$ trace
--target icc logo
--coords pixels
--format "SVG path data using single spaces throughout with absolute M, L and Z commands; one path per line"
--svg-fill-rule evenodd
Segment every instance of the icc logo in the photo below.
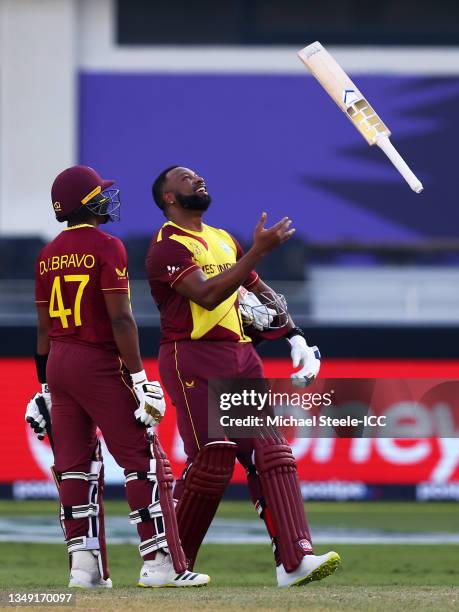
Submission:
M 195 258 L 199 258 L 199 257 L 202 253 L 201 247 L 194 243 L 191 244 L 192 248 L 193 254 Z

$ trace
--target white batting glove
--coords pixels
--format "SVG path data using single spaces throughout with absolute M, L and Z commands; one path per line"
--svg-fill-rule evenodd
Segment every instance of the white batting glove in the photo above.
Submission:
M 143 371 L 131 375 L 134 391 L 139 403 L 139 407 L 135 410 L 134 415 L 138 423 L 148 427 L 158 424 L 162 419 L 165 413 L 166 406 L 164 398 L 164 394 L 161 386 L 158 381 L 148 381 L 145 371 Z
M 302 368 L 292 374 L 293 383 L 299 386 L 306 386 L 312 383 L 319 373 L 321 362 L 321 357 L 320 352 L 317 346 L 309 347 L 306 342 L 304 337 L 300 335 L 295 335 L 288 339 L 291 347 L 291 357 L 294 370 L 300 366 Z
M 42 393 L 36 393 L 26 406 L 25 419 L 29 424 L 32 429 L 33 429 L 39 440 L 43 440 L 46 434 L 46 423 L 45 419 L 41 413 L 37 404 L 37 399 L 42 398 L 45 402 L 49 415 L 51 415 L 51 409 L 52 405 L 51 400 L 51 396 L 49 392 L 48 386 L 46 383 L 42 385 Z
M 264 305 L 255 294 L 240 286 L 238 293 L 239 307 L 244 326 L 253 326 L 257 331 L 262 331 L 269 328 L 277 313 L 275 310 Z

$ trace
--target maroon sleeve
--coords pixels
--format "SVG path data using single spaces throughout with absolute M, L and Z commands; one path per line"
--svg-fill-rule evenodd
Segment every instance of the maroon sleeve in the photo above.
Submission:
M 42 251 L 38 257 L 36 261 L 35 270 L 35 302 L 37 306 L 41 306 L 48 307 L 49 299 L 48 288 L 46 282 L 45 283 L 46 276 L 44 273 L 44 262 L 42 262 Z
M 247 289 L 249 289 L 255 285 L 258 281 L 259 277 L 255 270 L 252 270 L 243 285 Z M 237 254 L 235 259 L 239 260 L 244 254 L 244 252 L 240 244 L 232 234 L 231 237 L 236 247 Z
M 146 262 L 146 268 L 149 281 L 159 281 L 167 283 L 173 288 L 175 283 L 183 279 L 195 270 L 200 269 L 193 259 L 191 253 L 184 245 L 173 239 L 166 238 L 151 245 Z
M 99 254 L 100 272 L 100 284 L 102 291 L 106 292 L 125 293 L 129 293 L 129 285 L 127 265 L 127 254 L 123 243 L 118 239 L 112 236 L 107 236 L 106 240 L 100 248 Z

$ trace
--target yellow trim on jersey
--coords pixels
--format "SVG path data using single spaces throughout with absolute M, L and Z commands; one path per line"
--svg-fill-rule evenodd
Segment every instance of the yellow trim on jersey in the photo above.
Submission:
M 162 227 L 161 229 L 168 225 L 175 227 L 183 231 L 194 235 L 201 236 L 205 230 L 205 228 L 209 227 L 211 227 L 204 224 L 201 225 L 203 225 L 203 229 L 199 231 L 186 228 L 183 227 L 171 221 L 167 221 Z
M 195 267 L 195 264 L 193 264 L 184 269 L 171 284 L 171 288 L 186 272 Z
M 102 291 L 107 291 L 116 290 L 129 292 L 129 289 L 125 287 L 116 287 L 112 288 L 102 288 Z
M 232 237 L 229 233 L 222 229 L 213 227 L 206 224 L 202 224 L 202 230 L 198 231 L 185 228 L 171 221 L 167 221 L 162 227 L 160 231 L 161 237 L 162 240 L 162 231 L 167 225 L 178 228 L 183 231 L 201 238 L 206 242 L 213 237 L 213 234 L 223 235 L 224 238 L 230 242 L 230 246 L 234 251 L 236 255 L 237 251 L 236 246 Z M 174 237 L 177 235 L 173 235 Z
M 193 431 L 198 450 L 200 450 L 200 446 L 199 441 L 194 424 L 186 393 L 184 385 L 181 376 L 178 365 L 177 343 L 175 340 L 174 345 L 175 362 L 177 375 L 181 385 L 189 417 Z
M 131 394 L 132 394 L 137 406 L 139 405 L 139 402 L 135 393 L 132 387 L 124 381 L 123 363 L 120 357 L 118 355 L 119 365 L 119 372 L 121 380 L 126 387 L 127 387 Z
M 90 227 L 94 228 L 96 227 L 90 224 L 84 223 L 82 224 L 80 224 L 72 226 L 66 228 L 65 227 L 63 231 L 67 231 L 84 227 Z

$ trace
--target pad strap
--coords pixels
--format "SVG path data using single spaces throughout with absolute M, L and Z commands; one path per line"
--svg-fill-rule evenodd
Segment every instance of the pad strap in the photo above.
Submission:
M 125 480 L 125 484 L 135 480 L 147 480 L 152 482 L 156 482 L 157 478 L 156 473 L 156 460 L 151 458 L 150 463 L 150 467 L 149 471 L 141 471 L 131 472 L 126 475 Z
M 166 537 L 164 531 L 163 533 L 157 534 L 150 539 L 141 542 L 139 546 L 139 552 L 142 557 L 152 552 L 159 550 L 163 550 L 167 553 L 169 553 L 169 549 L 167 547 L 167 542 Z
M 70 480 L 72 479 L 88 481 L 88 482 L 93 481 L 97 481 L 99 477 L 99 474 L 95 472 L 87 472 L 89 473 L 73 471 L 75 472 L 63 472 L 61 475 L 61 480 Z
M 159 500 L 146 507 L 142 508 L 132 511 L 129 515 L 131 524 L 137 524 L 141 522 L 145 522 L 162 517 L 162 511 Z
M 69 554 L 73 553 L 77 551 L 86 550 L 100 550 L 100 544 L 98 538 L 82 536 L 78 536 L 71 539 L 67 541 L 67 548 Z
M 85 505 L 81 505 L 67 506 L 68 505 L 61 506 L 61 511 L 60 516 L 61 520 L 67 520 L 87 518 L 92 517 L 96 517 L 99 512 L 99 505 L 96 503 L 90 503 Z

